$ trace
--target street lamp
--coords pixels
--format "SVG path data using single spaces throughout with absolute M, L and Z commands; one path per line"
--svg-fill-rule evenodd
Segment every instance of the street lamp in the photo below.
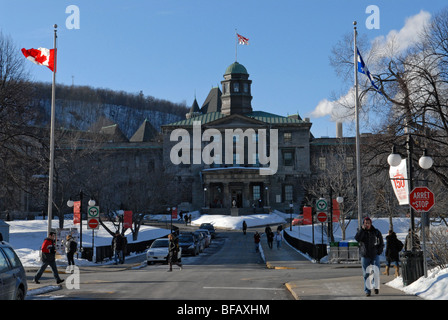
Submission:
M 82 255 L 82 253 L 82 212 L 82 203 L 84 192 L 81 190 L 79 194 L 80 204 L 80 251 Z M 69 200 L 67 202 L 67 206 L 72 208 L 74 206 L 74 202 L 70 197 Z M 96 203 L 94 199 L 91 198 L 88 203 L 89 206 L 95 206 Z
M 413 147 L 413 140 L 411 134 L 408 134 L 406 143 L 407 153 L 408 176 L 409 184 L 409 188 L 408 192 L 411 192 L 413 189 L 413 165 L 412 161 Z M 427 170 L 431 168 L 433 164 L 433 159 L 427 155 L 427 150 L 423 148 L 423 153 L 418 162 L 420 167 L 425 170 Z M 426 256 L 425 241 L 426 243 L 424 226 L 426 218 L 426 212 L 423 212 L 422 220 L 423 242 L 423 262 L 424 274 L 426 278 L 427 276 Z M 411 222 L 410 231 L 411 229 L 411 236 L 410 240 L 412 246 L 411 251 L 415 251 L 416 248 L 414 244 L 414 231 L 415 227 L 414 218 L 414 211 L 412 207 L 409 202 L 409 210 Z M 398 166 L 402 160 L 400 155 L 396 153 L 394 145 L 392 151 L 387 160 L 390 166 Z
M 293 206 L 294 206 L 292 202 L 292 200 L 289 205 L 290 211 L 290 231 L 292 231 L 292 220 Z

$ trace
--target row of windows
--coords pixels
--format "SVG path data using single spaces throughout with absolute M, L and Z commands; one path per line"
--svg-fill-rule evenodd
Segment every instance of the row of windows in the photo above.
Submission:
M 280 195 L 280 198 L 276 197 L 276 202 L 280 203 L 280 202 L 289 202 L 293 201 L 293 186 L 291 185 L 284 185 L 283 192 L 283 201 L 282 200 Z M 261 195 L 261 186 L 259 185 L 256 185 L 252 186 L 252 191 L 253 199 L 251 200 L 257 201 L 262 198 Z
M 319 157 L 318 160 L 318 166 L 319 170 L 326 170 L 327 168 L 327 159 L 324 157 Z M 354 168 L 354 158 L 352 157 L 346 157 L 345 159 L 347 170 L 353 170 Z
M 223 94 L 230 93 L 230 89 L 229 88 L 230 84 L 231 83 L 227 82 L 223 84 Z M 234 82 L 233 85 L 233 92 L 235 93 L 239 93 L 240 91 L 240 83 L 238 82 Z M 247 93 L 249 93 L 249 84 L 245 82 L 243 83 L 242 84 L 242 92 Z

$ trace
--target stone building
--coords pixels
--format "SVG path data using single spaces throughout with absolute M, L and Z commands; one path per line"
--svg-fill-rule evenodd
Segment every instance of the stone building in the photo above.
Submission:
M 310 133 L 311 123 L 307 120 L 303 120 L 297 115 L 287 117 L 253 109 L 252 104 L 251 86 L 252 82 L 249 78 L 249 74 L 244 66 L 235 61 L 226 70 L 221 85 L 222 91 L 218 87 L 212 88 L 201 109 L 195 99 L 190 111 L 184 120 L 162 126 L 163 142 L 163 162 L 167 171 L 179 177 L 179 182 L 190 184 L 191 196 L 186 201 L 191 203 L 193 208 L 212 213 L 228 213 L 232 206 L 239 208 L 239 213 L 266 212 L 270 208 L 283 210 L 289 209 L 291 204 L 296 208 L 301 204 L 304 194 L 302 182 L 310 177 Z
M 122 207 L 137 212 L 166 212 L 166 207 L 178 206 L 183 210 L 200 210 L 205 213 L 216 214 L 230 214 L 232 206 L 239 214 L 260 213 L 275 209 L 286 211 L 292 207 L 296 213 L 305 203 L 308 183 L 323 175 L 338 152 L 346 153 L 344 159 L 347 170 L 354 170 L 353 138 L 314 138 L 310 131 L 312 123 L 298 115 L 282 116 L 253 108 L 251 89 L 252 82 L 245 67 L 236 61 L 226 69 L 220 87 L 212 88 L 200 108 L 196 98 L 184 120 L 164 125 L 158 133 L 147 119 L 129 140 L 116 125 L 104 127 L 98 133 L 88 132 L 76 135 L 69 131 L 63 133 L 56 150 L 57 185 L 55 189 L 55 204 L 61 211 L 71 211 L 64 204 L 69 197 L 76 197 L 80 190 L 95 197 L 102 210 L 116 210 Z M 0 212 L 6 210 L 42 212 L 46 207 L 46 192 L 38 194 L 39 199 L 29 198 L 18 208 L 0 208 Z

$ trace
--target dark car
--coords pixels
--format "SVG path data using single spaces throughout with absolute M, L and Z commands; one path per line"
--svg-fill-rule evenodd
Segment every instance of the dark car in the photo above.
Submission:
M 10 245 L 6 242 L 0 241 L 0 300 L 24 300 L 27 293 L 28 286 L 27 285 L 26 274 L 22 264 L 19 258 Z
M 202 223 L 199 228 L 200 229 L 205 229 L 209 230 L 210 233 L 213 240 L 216 236 L 215 229 L 213 225 L 210 223 Z
M 179 245 L 182 249 L 182 253 L 183 255 L 188 254 L 190 254 L 194 256 L 198 255 L 200 251 L 199 248 L 199 242 L 196 236 L 192 233 L 181 233 L 179 236 Z

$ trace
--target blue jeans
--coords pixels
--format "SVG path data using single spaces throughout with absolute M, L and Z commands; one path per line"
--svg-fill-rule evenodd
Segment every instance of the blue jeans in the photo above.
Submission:
M 373 259 L 366 257 L 361 257 L 361 261 L 363 273 L 364 285 L 364 290 L 366 293 L 370 293 L 372 288 L 379 289 L 380 281 L 380 258 L 378 255 Z M 372 279 L 372 275 L 373 277 L 373 282 Z
M 117 250 L 113 253 L 115 253 L 114 257 L 115 259 L 115 264 L 118 264 L 118 262 L 121 264 L 125 263 L 124 262 L 124 254 L 122 250 Z
M 43 263 L 38 271 L 34 277 L 34 280 L 37 281 L 40 279 L 47 266 L 50 266 L 52 270 L 54 277 L 57 281 L 59 281 L 61 280 L 59 276 L 55 260 L 53 260 L 51 261 L 43 262 Z

